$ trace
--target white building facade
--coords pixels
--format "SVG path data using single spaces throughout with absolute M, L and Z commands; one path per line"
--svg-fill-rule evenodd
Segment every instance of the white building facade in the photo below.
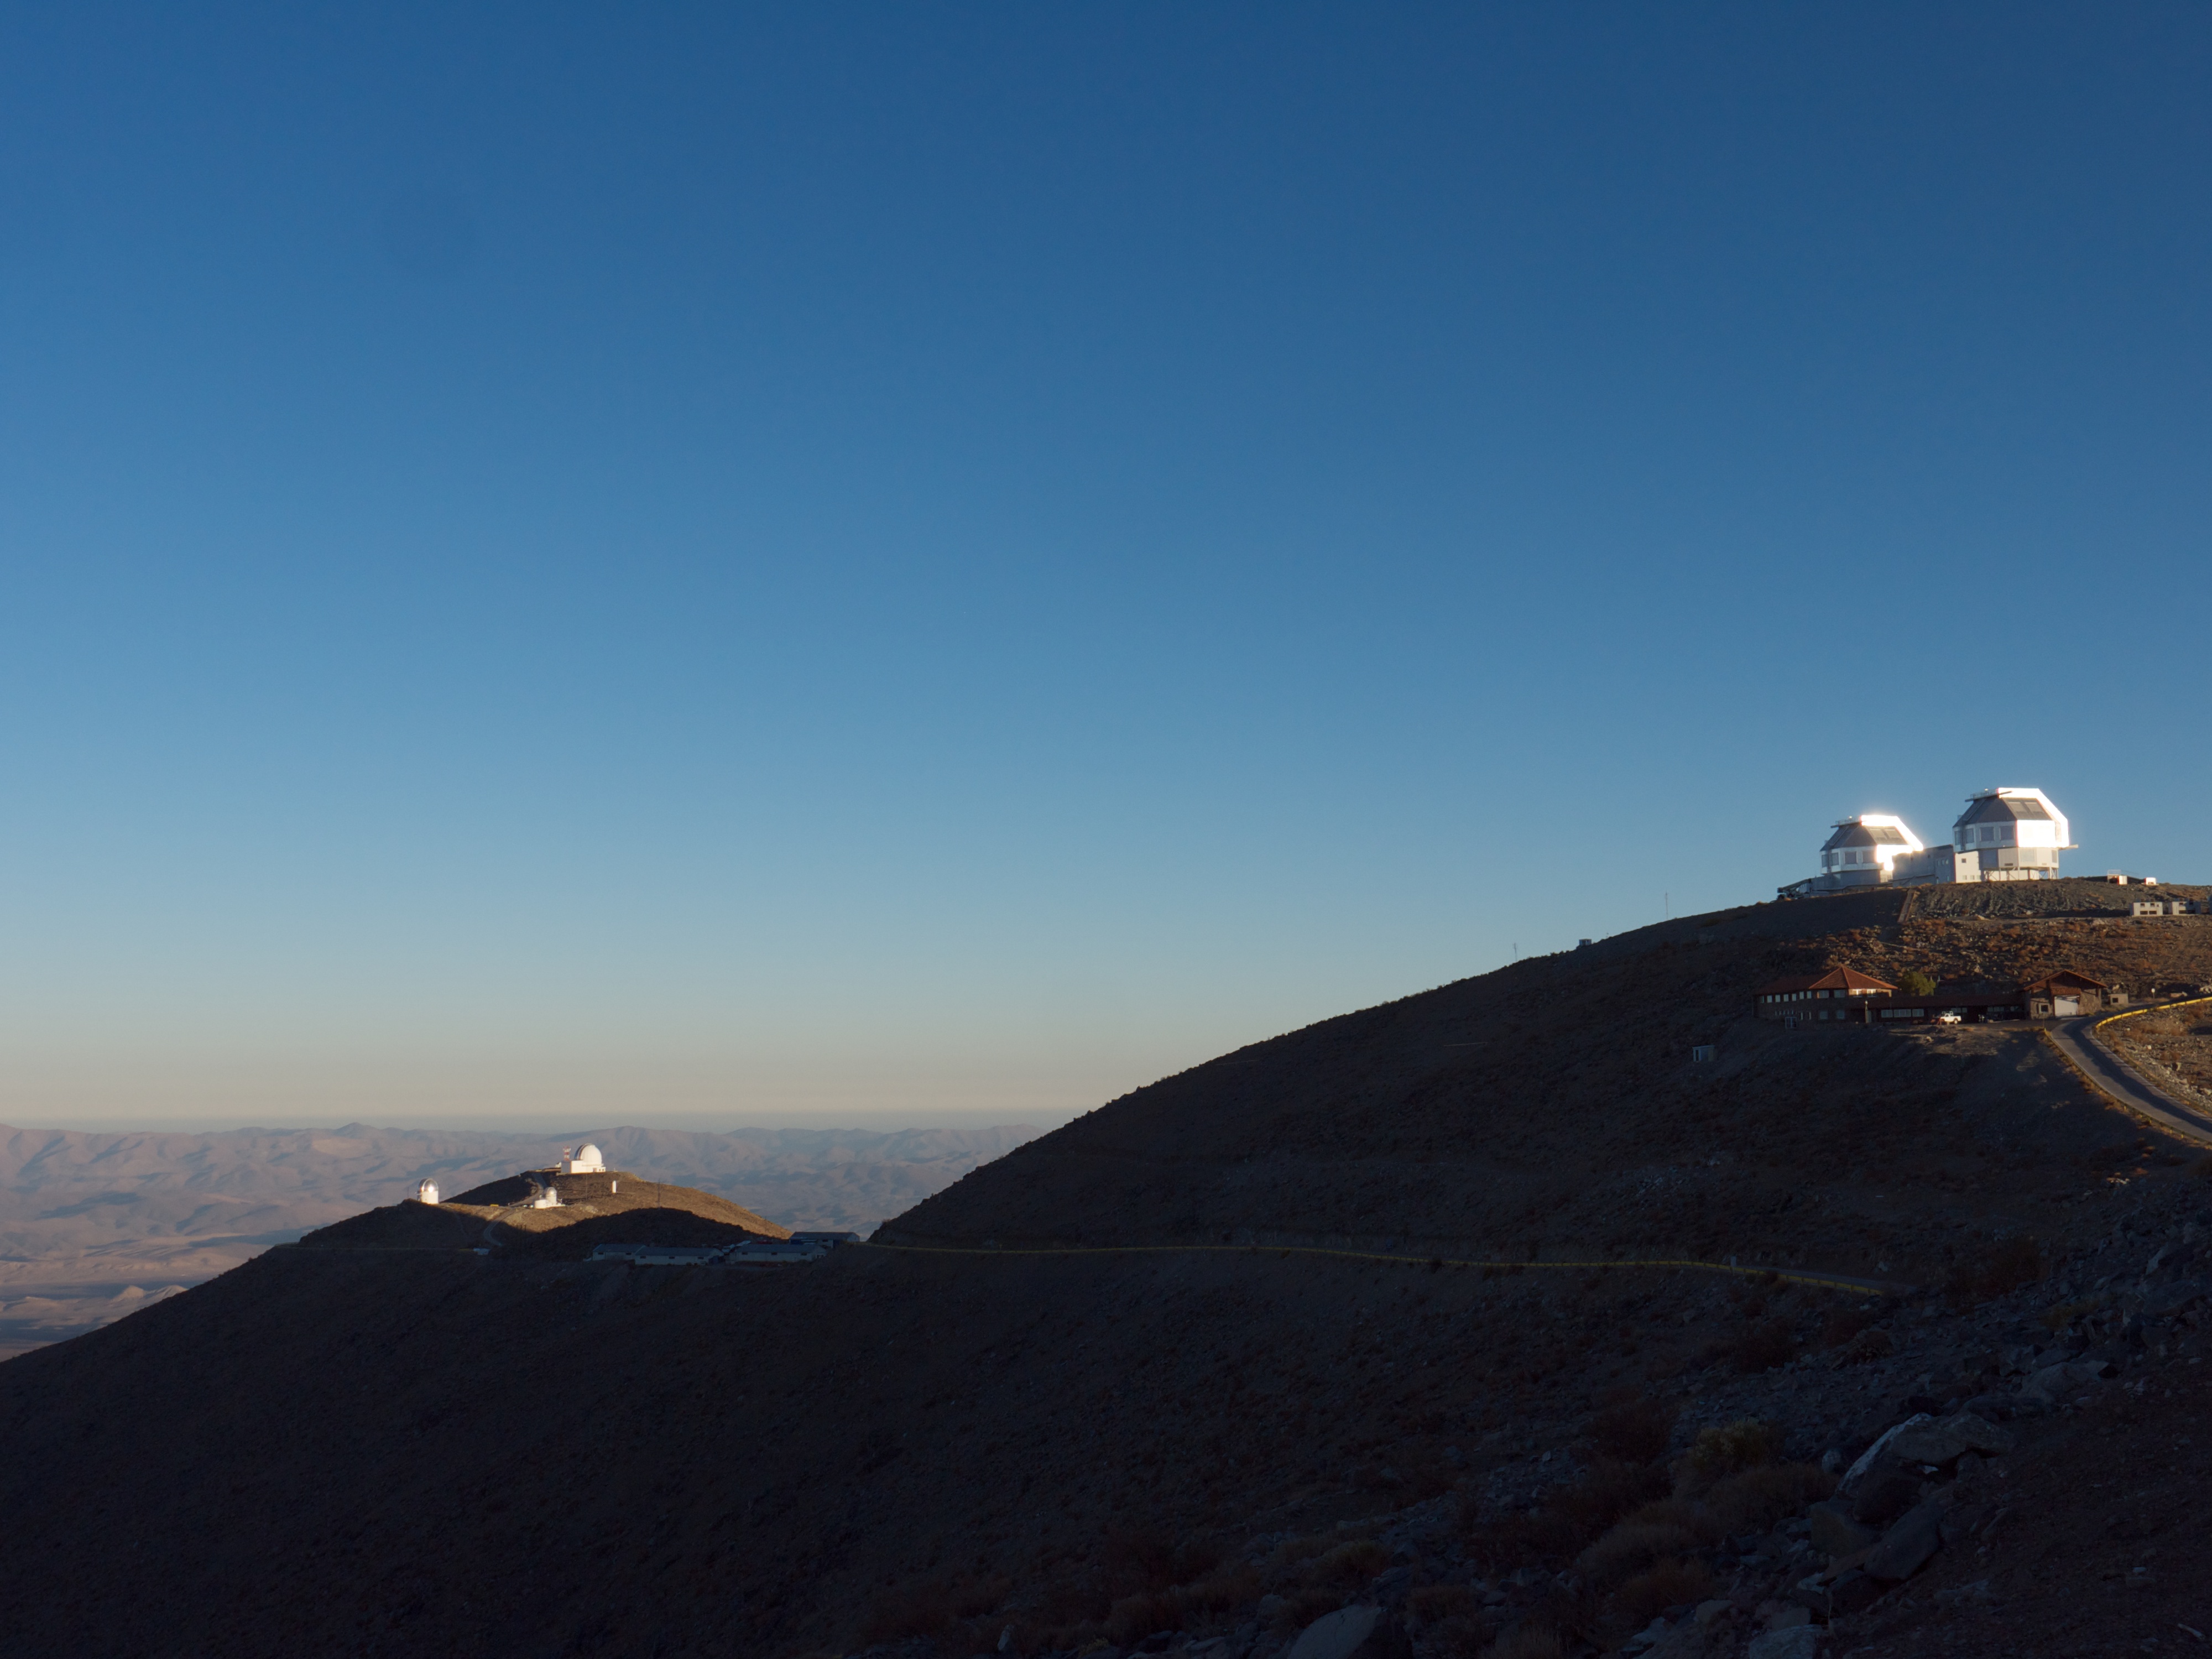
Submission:
M 1890 882 L 1897 859 L 1923 852 L 1923 843 L 1901 818 L 1889 814 L 1866 813 L 1836 823 L 1820 850 L 1821 870 L 1814 883 L 1814 890 L 1828 891 Z
M 2061 852 L 2072 848 L 2069 819 L 2039 788 L 1996 787 L 1973 795 L 1953 827 L 1953 846 L 1957 868 L 1953 879 L 1995 881 L 2057 878 L 2059 873 Z
M 1803 896 L 1893 882 L 1909 884 L 2057 878 L 2060 872 L 2060 854 L 2073 848 L 2069 819 L 2040 788 L 1998 786 L 1974 794 L 1955 822 L 1949 843 L 1925 847 L 1901 819 L 1892 815 L 1867 813 L 1836 823 L 1820 850 L 1820 873 L 1779 890 L 1783 896 Z

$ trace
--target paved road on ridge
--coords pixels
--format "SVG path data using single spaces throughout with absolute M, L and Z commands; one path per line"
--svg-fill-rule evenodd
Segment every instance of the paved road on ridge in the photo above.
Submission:
M 2094 1029 L 2101 1016 L 2087 1016 L 2045 1028 L 2063 1053 L 2071 1059 L 2094 1085 L 2131 1110 L 2137 1111 L 2191 1140 L 2212 1145 L 2212 1120 L 2198 1109 L 2165 1093 L 2125 1063 L 2095 1036 Z

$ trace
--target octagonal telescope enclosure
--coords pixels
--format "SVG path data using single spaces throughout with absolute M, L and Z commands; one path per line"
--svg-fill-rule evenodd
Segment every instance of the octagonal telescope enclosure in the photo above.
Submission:
M 1821 849 L 1820 885 L 1829 888 L 1884 883 L 1892 878 L 1892 866 L 1899 857 L 1922 852 L 1924 845 L 1900 817 L 1887 814 L 1865 813 L 1838 822 Z
M 2056 878 L 2059 872 L 2060 852 L 2073 848 L 2068 818 L 2040 788 L 1996 787 L 1972 795 L 1953 828 L 1954 852 L 1975 854 L 1983 879 L 2032 879 Z

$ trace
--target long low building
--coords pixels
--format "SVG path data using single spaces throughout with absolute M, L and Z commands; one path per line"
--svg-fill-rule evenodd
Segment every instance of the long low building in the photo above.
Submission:
M 1755 994 L 1758 1017 L 1795 1027 L 1801 1023 L 1845 1023 L 1866 1025 L 1924 1024 L 1954 1019 L 1960 1024 L 2002 1020 L 2068 1018 L 2129 1006 L 2126 990 L 2066 969 L 2009 990 L 1961 990 L 1940 988 L 1926 995 L 1901 994 L 1894 987 L 1852 969 L 1837 969 L 1820 975 L 1803 975 L 1770 981 Z
M 1802 1014 L 1822 1020 L 1858 1018 L 1856 1006 L 1864 999 L 1884 997 L 1895 993 L 1895 986 L 1850 969 L 1835 969 L 1821 974 L 1780 978 L 1759 988 L 1756 994 L 1756 1011 L 1761 1018 L 1780 1020 Z

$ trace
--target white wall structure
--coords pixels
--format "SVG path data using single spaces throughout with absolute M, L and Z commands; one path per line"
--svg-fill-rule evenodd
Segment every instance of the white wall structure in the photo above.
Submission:
M 2055 878 L 2059 873 L 2060 853 L 2073 847 L 2068 819 L 2039 788 L 1997 787 L 1972 795 L 1953 828 L 1953 845 L 1959 864 L 1957 880 L 2013 880 Z M 1970 853 L 1975 873 L 1967 873 Z
M 565 1155 L 558 1166 L 561 1173 L 572 1174 L 602 1173 L 606 1171 L 600 1150 L 594 1145 L 586 1143 L 577 1149 L 573 1155 Z
M 425 1179 L 418 1184 L 416 1197 L 417 1201 L 424 1204 L 435 1205 L 441 1202 L 440 1190 L 433 1180 Z
M 1821 849 L 1821 869 L 1816 884 L 1822 890 L 1887 882 L 1892 878 L 1893 864 L 1899 856 L 1921 853 L 1924 845 L 1900 817 L 1887 814 L 1866 813 L 1836 823 Z

